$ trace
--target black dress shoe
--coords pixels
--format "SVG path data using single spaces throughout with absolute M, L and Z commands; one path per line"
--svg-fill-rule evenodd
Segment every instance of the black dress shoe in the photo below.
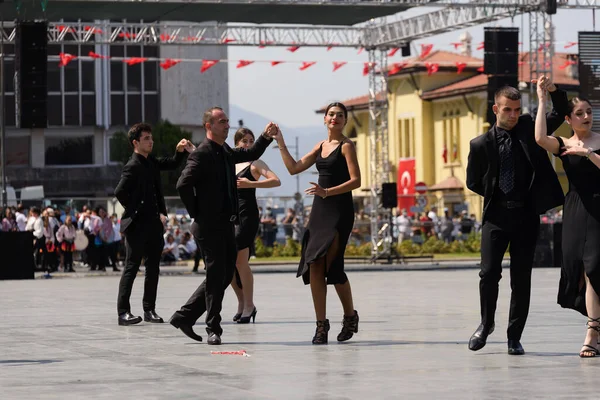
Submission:
M 139 316 L 135 316 L 130 313 L 131 312 L 127 312 L 118 316 L 118 324 L 124 326 L 132 325 L 140 323 L 143 319 Z
M 180 323 L 176 322 L 172 317 L 169 322 L 170 322 L 170 324 L 176 328 L 180 329 L 185 335 L 192 339 L 197 341 L 202 342 L 202 337 L 194 332 L 192 326 L 184 323 Z
M 158 316 L 154 310 L 150 310 L 152 311 L 145 311 L 144 314 L 144 321 L 154 323 L 164 323 L 164 319 L 159 316 Z
M 208 338 L 207 340 L 207 344 L 212 345 L 221 345 L 221 336 L 215 333 L 211 333 Z
M 494 330 L 494 324 L 490 329 L 485 328 L 481 323 L 477 329 L 471 337 L 469 343 L 469 349 L 473 351 L 478 351 L 486 345 L 487 338 Z
M 508 354 L 511 355 L 523 355 L 526 353 L 525 352 L 519 340 L 510 340 L 509 338 L 508 343 Z

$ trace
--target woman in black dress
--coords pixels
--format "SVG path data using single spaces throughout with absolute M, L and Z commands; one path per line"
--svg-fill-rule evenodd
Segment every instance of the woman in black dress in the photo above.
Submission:
M 341 331 L 337 338 L 338 342 L 349 340 L 358 330 L 358 314 L 354 308 L 350 283 L 344 271 L 344 256 L 346 245 L 354 225 L 354 210 L 351 191 L 361 186 L 360 172 L 354 144 L 342 134 L 347 121 L 347 109 L 342 103 L 332 103 L 326 109 L 324 121 L 328 131 L 327 139 L 317 143 L 313 149 L 300 160 L 294 160 L 287 148 L 280 130 L 274 138 L 277 142 L 286 168 L 293 175 L 304 171 L 316 163 L 319 174 L 318 183 L 310 182 L 313 186 L 304 192 L 315 196 L 308 224 L 302 242 L 302 254 L 297 276 L 302 276 L 305 284 L 310 284 L 317 322 L 317 326 L 312 344 L 324 344 L 328 342 L 329 321 L 326 317 L 326 302 L 327 284 L 333 284 L 342 304 L 344 313 Z
M 250 248 L 253 244 L 257 234 L 259 222 L 259 216 L 256 198 L 256 188 L 273 188 L 281 185 L 279 178 L 269 168 L 263 161 L 257 160 L 253 162 L 237 164 L 236 170 L 239 204 L 240 223 L 236 227 L 235 237 L 237 250 L 236 273 L 232 281 L 232 287 L 238 299 L 238 310 L 232 320 L 241 323 L 249 323 L 251 318 L 254 323 L 257 311 L 253 301 L 253 275 L 249 265 Z M 236 147 L 249 148 L 254 144 L 255 138 L 251 130 L 241 127 L 234 135 L 234 143 Z M 264 180 L 258 181 L 262 175 Z
M 598 347 L 598 338 L 600 330 L 600 300 L 598 294 L 600 290 L 600 154 L 600 134 L 591 131 L 593 118 L 591 104 L 586 99 L 574 98 L 569 103 L 569 115 L 565 118 L 573 130 L 573 137 L 568 140 L 558 137 L 548 136 L 543 112 L 538 112 L 535 132 L 537 144 L 561 158 L 569 183 L 569 190 L 566 196 L 563 214 L 563 230 L 562 241 L 563 259 L 558 297 L 558 302 L 562 307 L 573 309 L 588 317 L 587 324 L 587 334 L 579 357 L 594 357 L 600 355 Z M 539 110 L 546 110 L 546 90 L 543 83 L 538 85 Z M 565 151 L 566 141 L 569 147 Z

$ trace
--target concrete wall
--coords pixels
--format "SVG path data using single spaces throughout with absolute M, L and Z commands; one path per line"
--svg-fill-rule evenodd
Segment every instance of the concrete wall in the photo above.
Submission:
M 161 101 L 161 117 L 168 120 L 172 123 L 183 126 L 188 130 L 192 131 L 194 142 L 198 142 L 204 138 L 204 132 L 201 128 L 202 113 L 211 106 L 220 106 L 228 113 L 229 98 L 228 94 L 228 68 L 227 63 L 219 63 L 214 66 L 204 73 L 200 73 L 201 62 L 183 62 L 165 71 L 161 69 L 160 79 Z M 160 57 L 165 58 L 179 59 L 216 60 L 227 59 L 227 46 L 186 45 L 182 46 L 167 45 L 160 48 Z

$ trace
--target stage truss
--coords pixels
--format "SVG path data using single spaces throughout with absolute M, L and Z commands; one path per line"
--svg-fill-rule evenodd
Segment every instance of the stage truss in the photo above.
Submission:
M 49 44 L 107 44 L 111 43 L 157 45 L 300 46 L 315 47 L 365 48 L 368 52 L 369 70 L 369 127 L 370 155 L 369 174 L 371 190 L 371 225 L 372 259 L 390 258 L 392 254 L 392 234 L 390 213 L 381 207 L 381 184 L 390 182 L 390 173 L 388 151 L 388 109 L 387 54 L 390 49 L 407 45 L 414 40 L 525 13 L 529 14 L 530 21 L 529 40 L 530 80 L 542 74 L 552 76 L 553 31 L 551 16 L 545 13 L 545 1 L 535 0 L 493 0 L 489 2 L 481 0 L 444 0 L 440 1 L 422 0 L 399 0 L 404 4 L 411 6 L 434 6 L 442 9 L 414 17 L 391 20 L 387 18 L 355 26 L 309 26 L 233 24 L 211 23 L 193 24 L 150 22 L 110 22 L 106 21 L 82 22 L 51 22 L 48 34 Z M 600 7 L 600 0 L 558 0 L 558 7 L 572 9 L 594 9 Z M 6 43 L 14 42 L 16 34 L 13 24 L 7 23 L 8 30 L 0 31 Z M 530 84 L 530 110 L 534 108 L 535 87 Z M 318 0 L 289 0 L 288 3 L 316 3 Z M 383 225 L 379 227 L 379 218 L 384 216 Z M 370 1 L 382 5 L 388 1 Z M 344 0 L 349 3 L 360 0 Z

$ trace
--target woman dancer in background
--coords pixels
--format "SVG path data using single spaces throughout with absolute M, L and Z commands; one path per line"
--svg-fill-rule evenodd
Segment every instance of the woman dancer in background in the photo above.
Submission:
M 235 237 L 237 250 L 236 273 L 232 281 L 232 287 L 238 299 L 238 309 L 232 320 L 238 323 L 249 323 L 252 318 L 253 323 L 257 313 L 253 300 L 253 292 L 254 286 L 253 275 L 249 265 L 250 251 L 257 234 L 259 223 L 259 216 L 256 198 L 256 188 L 271 188 L 280 186 L 281 182 L 275 173 L 260 159 L 252 162 L 237 164 L 236 171 L 239 205 L 239 223 L 236 227 Z M 255 137 L 252 131 L 246 128 L 240 128 L 234 135 L 234 147 L 249 148 L 254 144 Z M 262 175 L 264 180 L 258 181 Z
M 341 103 L 331 103 L 326 109 L 324 121 L 328 131 L 327 139 L 320 142 L 306 155 L 301 160 L 295 161 L 287 149 L 280 129 L 274 138 L 277 142 L 285 165 L 290 174 L 294 175 L 306 170 L 316 163 L 319 174 L 318 183 L 310 183 L 314 186 L 304 191 L 310 195 L 315 195 L 308 224 L 302 242 L 302 255 L 297 275 L 302 276 L 305 284 L 310 284 L 317 322 L 317 326 L 312 344 L 324 344 L 328 342 L 329 321 L 326 317 L 326 304 L 327 284 L 333 284 L 342 304 L 344 313 L 342 329 L 336 339 L 341 342 L 348 340 L 358 331 L 359 314 L 354 309 L 351 287 L 344 270 L 344 255 L 347 243 L 353 227 L 355 216 L 351 191 L 361 186 L 360 172 L 354 144 L 342 134 L 347 121 L 347 108 Z

